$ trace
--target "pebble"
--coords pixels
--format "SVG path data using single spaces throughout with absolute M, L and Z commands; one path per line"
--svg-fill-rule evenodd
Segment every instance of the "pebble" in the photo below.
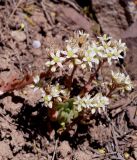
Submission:
M 15 40 L 19 42 L 22 42 L 26 40 L 26 36 L 24 32 L 22 31 L 13 31 L 12 30 L 11 35 L 13 38 Z
M 32 44 L 33 48 L 37 48 L 36 49 L 41 47 L 41 42 L 38 40 L 34 40 Z

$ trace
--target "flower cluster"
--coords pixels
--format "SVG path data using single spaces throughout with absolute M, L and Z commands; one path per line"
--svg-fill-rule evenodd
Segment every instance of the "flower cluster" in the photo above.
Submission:
M 128 74 L 127 76 L 123 73 L 118 72 L 116 73 L 112 71 L 112 77 L 113 83 L 114 83 L 120 87 L 121 87 L 125 90 L 127 91 L 131 91 L 133 89 L 133 85 L 129 76 Z
M 97 110 L 98 110 L 100 114 L 102 108 L 102 110 L 105 110 L 105 108 L 109 103 L 109 97 L 108 99 L 105 95 L 104 97 L 101 93 L 99 93 L 97 94 L 93 97 L 90 96 L 92 95 L 87 94 L 83 97 L 82 98 L 79 96 L 76 97 L 74 103 L 75 106 L 77 106 L 78 111 L 82 111 L 83 108 L 90 108 L 93 115 L 96 111 Z
M 63 101 L 62 96 L 63 98 L 68 96 L 69 95 L 69 91 L 66 89 L 64 89 L 64 87 L 60 85 L 59 84 L 58 82 L 56 85 L 48 85 L 42 92 L 42 96 L 46 107 L 47 106 L 50 108 L 52 108 L 54 103 L 61 102 Z
M 49 67 L 51 67 L 51 71 L 54 72 L 55 72 L 57 67 L 61 67 L 62 68 L 63 67 L 62 62 L 64 62 L 65 58 L 63 57 L 61 57 L 61 53 L 62 52 L 58 51 L 54 54 L 55 53 L 50 53 L 50 55 L 52 59 L 51 61 L 47 61 L 45 65 Z
M 126 53 L 127 48 L 125 44 L 126 43 L 122 43 L 121 40 L 117 41 L 112 39 L 112 37 L 107 37 L 106 33 L 103 37 L 98 37 L 100 42 L 99 43 L 100 47 L 100 51 L 99 56 L 103 58 L 107 59 L 107 60 L 109 64 L 110 65 L 111 65 L 113 60 L 119 60 L 119 58 L 123 59 Z M 123 52 L 123 56 L 122 54 Z
M 54 72 L 56 71 L 57 67 L 62 68 L 65 61 L 69 62 L 69 68 L 73 68 L 75 65 L 79 65 L 82 69 L 88 68 L 90 69 L 99 64 L 99 61 L 105 60 L 109 61 L 108 62 L 110 66 L 114 60 L 119 60 L 119 58 L 122 58 L 123 59 L 126 52 L 127 47 L 126 47 L 125 43 L 122 43 L 121 40 L 117 41 L 112 39 L 112 38 L 107 36 L 106 34 L 102 37 L 98 37 L 98 41 L 96 41 L 90 42 L 89 38 L 89 34 L 86 34 L 82 32 L 79 32 L 74 34 L 74 38 L 70 38 L 70 39 L 66 41 L 66 46 L 65 50 L 59 50 L 55 53 L 50 53 L 49 56 L 50 57 L 48 61 L 46 62 L 46 66 L 51 67 L 51 71 Z
M 63 124 L 78 116 L 79 112 L 84 114 L 84 110 L 89 111 L 93 114 L 97 111 L 100 113 L 106 109 L 110 102 L 110 98 L 112 97 L 113 91 L 121 90 L 127 91 L 131 91 L 133 87 L 132 83 L 129 76 L 119 72 L 117 73 L 112 71 L 111 79 L 109 78 L 103 78 L 103 73 L 99 72 L 100 69 L 103 68 L 104 63 L 107 63 L 107 66 L 112 65 L 114 61 L 119 61 L 119 59 L 123 59 L 125 57 L 127 48 L 125 44 L 120 41 L 122 40 L 115 40 L 105 34 L 103 36 L 97 37 L 97 41 L 91 41 L 89 34 L 79 31 L 80 32 L 75 32 L 73 37 L 69 38 L 66 42 L 66 47 L 60 50 L 56 50 L 49 51 L 48 58 L 47 62 L 45 64 L 48 69 L 45 75 L 46 75 L 47 83 L 44 81 L 42 86 L 39 76 L 34 76 L 34 83 L 32 86 L 34 90 L 40 89 L 42 96 L 42 101 L 44 105 L 50 108 L 58 111 L 59 118 L 61 123 Z M 75 86 L 74 75 L 80 77 L 77 82 Z M 91 96 L 93 87 L 96 89 L 95 96 Z M 88 80 L 84 77 L 86 72 L 90 74 Z M 82 74 L 75 75 L 77 68 Z M 59 70 L 62 75 L 54 74 L 54 72 L 58 73 Z M 80 89 L 78 91 L 76 86 L 80 86 Z M 68 65 L 68 70 L 67 70 L 63 71 Z M 68 75 L 66 76 L 66 71 L 68 71 Z
M 58 70 L 57 69 L 61 69 L 65 68 L 63 66 L 67 63 L 69 63 L 69 68 L 71 69 L 78 65 L 79 66 L 83 69 L 88 69 L 94 68 L 99 65 L 99 63 L 103 61 L 107 61 L 109 65 L 111 65 L 113 60 L 119 60 L 119 58 L 124 58 L 127 48 L 125 44 L 120 41 L 122 40 L 114 40 L 110 37 L 105 34 L 103 36 L 97 37 L 99 41 L 90 41 L 89 36 L 90 35 L 83 32 L 79 31 L 74 33 L 74 37 L 69 38 L 66 42 L 66 48 L 63 50 L 58 50 L 54 53 L 53 49 L 49 56 L 49 60 L 45 63 L 47 67 L 49 67 L 53 73 L 54 72 Z M 86 93 L 82 98 L 79 94 L 75 100 L 74 105 L 76 105 L 77 106 L 79 111 L 83 108 L 98 108 L 98 110 L 100 110 L 99 108 L 103 108 L 103 110 L 106 105 L 108 105 L 108 98 L 99 93 L 94 97 L 92 99 L 90 95 Z M 67 88 L 63 90 L 61 86 L 58 84 L 54 85 L 51 85 L 47 87 L 49 88 L 42 91 L 43 98 L 46 106 L 52 107 L 53 105 L 53 100 L 56 101 L 61 102 L 64 95 L 64 93 L 68 94 Z M 133 86 L 129 77 L 122 73 L 114 73 L 112 70 L 112 82 L 114 82 L 118 85 L 124 87 L 125 91 L 130 91 L 133 87 Z M 34 81 L 35 85 L 36 85 L 35 90 L 39 87 L 39 78 L 35 77 Z M 62 87 L 65 88 L 65 86 Z M 123 53 L 125 54 L 120 54 Z

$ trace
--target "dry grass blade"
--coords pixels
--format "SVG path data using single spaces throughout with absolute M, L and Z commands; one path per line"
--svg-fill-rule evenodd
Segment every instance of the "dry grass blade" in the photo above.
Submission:
M 50 15 L 47 10 L 43 0 L 41 2 L 41 5 L 46 18 L 50 25 L 53 26 L 54 24 Z
M 24 0 L 19 0 L 16 6 L 12 12 L 10 16 L 11 17 L 9 17 L 7 22 L 9 22 L 12 17 L 20 5 Z
M 69 4 L 69 5 L 78 11 L 80 11 L 80 9 L 76 3 L 72 1 L 68 0 L 62 0 L 62 2 Z
M 55 158 L 57 148 L 58 142 L 60 140 L 56 139 L 55 141 L 54 152 L 52 158 L 52 160 L 56 159 Z

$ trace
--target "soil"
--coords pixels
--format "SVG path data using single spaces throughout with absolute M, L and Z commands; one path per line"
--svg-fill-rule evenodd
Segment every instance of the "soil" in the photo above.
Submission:
M 126 159 L 133 160 L 137 160 L 137 88 L 136 84 L 137 78 L 137 74 L 136 70 L 137 64 L 137 58 L 136 54 L 137 50 L 137 43 L 136 25 L 137 13 L 136 9 L 137 2 L 129 0 L 116 0 L 104 1 L 98 0 L 94 1 L 90 0 L 71 0 L 73 1 L 65 0 L 1 0 L 0 3 L 0 84 L 0 90 L 10 82 L 14 81 L 19 82 L 27 74 L 38 73 L 45 70 L 45 60 L 47 56 L 47 49 L 52 47 L 57 48 L 64 45 L 64 40 L 68 38 L 75 30 L 82 29 L 90 34 L 93 39 L 100 34 L 106 33 L 117 38 L 121 38 L 126 42 L 129 49 L 127 55 L 125 66 L 133 81 L 135 88 L 130 94 L 125 96 L 119 95 L 116 102 L 112 103 L 109 107 L 107 113 L 108 117 L 98 114 L 93 117 L 88 124 L 82 124 L 78 123 L 68 132 L 59 137 L 56 133 L 56 129 L 49 132 L 50 126 L 45 116 L 47 110 L 38 103 L 39 93 L 33 93 L 31 89 L 27 87 L 20 90 L 13 90 L 12 86 L 10 91 L 0 95 L 0 160 L 122 160 Z M 35 48 L 33 44 L 34 39 L 41 42 L 40 48 Z M 24 28 L 20 25 L 24 24 Z M 22 88 L 20 85 L 18 88 Z

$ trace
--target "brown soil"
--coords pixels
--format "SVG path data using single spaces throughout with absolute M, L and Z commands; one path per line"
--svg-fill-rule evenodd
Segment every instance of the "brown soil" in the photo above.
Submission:
M 60 47 L 64 45 L 64 40 L 76 30 L 82 29 L 90 34 L 92 38 L 101 33 L 107 33 L 117 38 L 122 38 L 127 44 L 129 48 L 125 65 L 135 84 L 135 90 L 124 98 L 122 95 L 117 98 L 117 102 L 111 104 L 108 109 L 108 117 L 101 115 L 95 115 L 88 124 L 77 124 L 68 132 L 59 137 L 56 133 L 56 129 L 49 133 L 50 125 L 47 119 L 46 109 L 38 102 L 39 97 L 39 93 L 33 93 L 32 90 L 26 87 L 21 90 L 16 90 L 9 92 L 7 92 L 0 96 L 0 160 L 111 160 L 122 160 L 126 159 L 133 160 L 137 160 L 137 89 L 136 85 L 137 75 L 136 65 L 137 58 L 136 54 L 137 50 L 137 41 L 136 26 L 137 13 L 132 13 L 129 9 L 129 1 L 117 0 L 104 1 L 98 0 L 94 1 L 86 0 L 84 4 L 81 0 L 72 1 L 66 0 L 8 0 L 0 0 L 0 76 L 1 88 L 7 83 L 15 80 L 19 81 L 27 74 L 42 72 L 45 68 L 45 62 L 47 50 L 50 47 Z M 34 40 L 38 40 L 42 43 L 40 48 L 33 48 L 32 44 Z M 24 30 L 20 31 L 20 25 L 22 22 L 25 26 Z

